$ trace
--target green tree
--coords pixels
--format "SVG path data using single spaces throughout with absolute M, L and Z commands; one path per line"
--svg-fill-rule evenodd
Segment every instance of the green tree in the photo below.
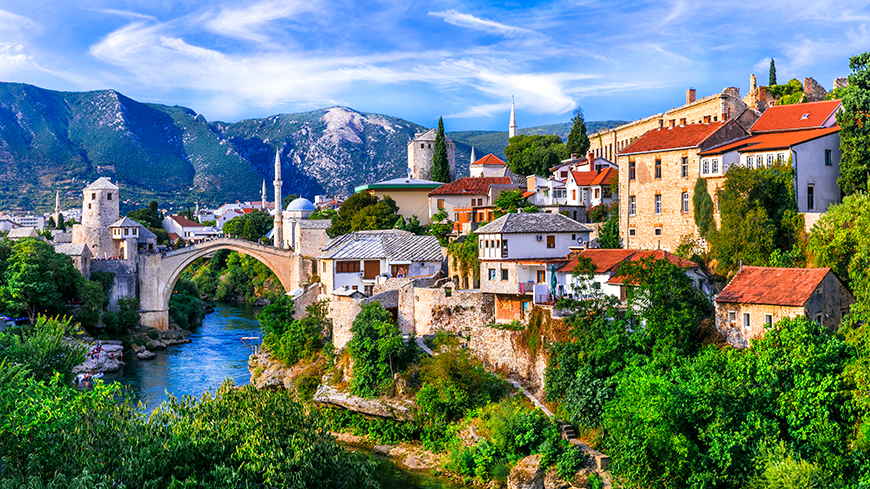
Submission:
M 493 203 L 495 207 L 493 212 L 495 219 L 509 213 L 517 213 L 521 208 L 523 212 L 530 213 L 538 213 L 540 209 L 536 206 L 528 203 L 521 190 L 505 191 L 500 193 Z
M 223 232 L 231 236 L 241 237 L 246 240 L 254 242 L 258 242 L 269 233 L 274 224 L 273 218 L 268 213 L 256 210 L 251 213 L 236 217 L 225 223 L 223 227 Z
M 151 202 L 155 204 L 153 210 L 151 207 L 135 210 L 128 213 L 126 216 L 150 228 L 161 228 L 162 224 L 162 216 L 156 208 L 156 202 Z
M 699 232 L 700 236 L 706 238 L 710 233 L 716 231 L 716 226 L 714 218 L 714 205 L 711 197 L 708 192 L 707 187 L 706 180 L 699 178 L 696 182 L 693 195 L 693 201 L 694 219 Z
M 508 167 L 515 173 L 522 176 L 537 175 L 546 177 L 550 175 L 550 168 L 557 166 L 564 159 L 568 157 L 568 152 L 560 137 L 555 135 L 519 135 L 511 139 L 505 150 Z
M 293 201 L 299 198 L 300 196 L 296 194 L 291 193 L 284 197 L 282 204 L 282 209 L 286 209 L 287 206 Z
M 616 249 L 621 248 L 621 242 L 619 232 L 619 224 L 618 217 L 611 216 L 599 229 L 598 238 L 600 248 L 611 249 Z
M 101 313 L 105 304 L 107 303 L 108 297 L 100 282 L 93 280 L 82 280 L 78 290 L 78 296 L 84 303 L 77 308 L 74 314 L 75 319 L 88 327 L 93 327 L 99 322 Z
M 453 222 L 448 219 L 448 215 L 444 209 L 441 209 L 431 217 L 429 228 L 426 234 L 437 237 L 441 246 L 446 246 L 448 243 L 448 235 L 453 232 Z
M 383 200 L 366 192 L 359 192 L 348 198 L 341 206 L 336 217 L 332 221 L 332 226 L 327 230 L 327 234 L 334 238 L 354 231 L 380 229 L 392 229 L 401 217 L 398 213 L 398 207 L 393 199 L 387 195 Z
M 26 313 L 32 323 L 38 313 L 49 314 L 57 314 L 63 311 L 66 302 L 74 298 L 83 278 L 75 268 L 69 256 L 57 253 L 51 245 L 35 238 L 23 238 L 11 245 L 11 252 L 6 262 L 2 284 L 0 284 L 0 297 L 7 312 L 15 316 Z
M 870 51 L 850 58 L 849 65 L 853 72 L 848 76 L 849 84 L 842 94 L 842 110 L 838 112 L 836 117 L 840 128 L 841 151 L 840 174 L 838 184 L 845 194 L 849 195 L 861 191 L 870 191 L 870 68 Z
M 86 347 L 78 343 L 67 341 L 65 337 L 73 335 L 75 329 L 69 318 L 49 318 L 40 314 L 33 324 L 10 333 L 0 333 L 0 365 L 7 363 L 15 364 L 27 369 L 28 373 L 38 380 L 47 381 L 56 375 L 65 380 L 70 380 L 73 368 L 85 361 Z
M 768 87 L 768 92 L 777 99 L 776 105 L 788 105 L 806 102 L 806 98 L 804 93 L 802 84 L 798 80 L 793 78 L 786 85 L 773 85 Z
M 468 236 L 461 236 L 452 242 L 447 247 L 448 259 L 452 259 L 454 267 L 459 269 L 460 273 L 467 275 L 470 271 L 475 282 L 480 281 L 479 239 L 472 231 Z
M 434 148 L 432 177 L 433 181 L 447 183 L 451 182 L 450 175 L 450 171 L 449 162 L 446 145 L 446 138 L 444 133 L 443 118 L 439 117 Z
M 772 57 L 769 66 L 769 80 L 768 87 L 777 85 L 776 71 L 774 59 Z
M 393 322 L 392 315 L 376 301 L 365 304 L 354 320 L 351 327 L 352 338 L 346 345 L 354 363 L 351 384 L 351 392 L 355 395 L 371 398 L 391 391 L 393 387 L 393 377 L 397 371 L 401 370 L 413 354 L 413 350 L 404 345 L 401 332 Z
M 54 229 L 58 227 L 57 226 L 54 220 L 54 216 L 50 216 L 46 224 L 46 227 L 50 229 Z
M 581 157 L 585 154 L 590 146 L 590 142 L 587 134 L 587 130 L 583 113 L 581 108 L 577 107 L 572 118 L 573 125 L 566 142 L 566 149 L 569 154 L 575 154 Z
M 258 318 L 262 326 L 265 335 L 263 343 L 265 348 L 269 351 L 272 357 L 290 366 L 318 351 L 323 345 L 324 338 L 323 333 L 329 327 L 330 323 L 326 316 L 328 308 L 325 301 L 310 305 L 306 309 L 307 314 L 301 319 L 293 319 L 293 299 L 283 296 L 265 308 Z
M 308 220 L 327 219 L 335 219 L 338 215 L 337 211 L 326 207 L 324 207 L 317 210 L 309 216 Z

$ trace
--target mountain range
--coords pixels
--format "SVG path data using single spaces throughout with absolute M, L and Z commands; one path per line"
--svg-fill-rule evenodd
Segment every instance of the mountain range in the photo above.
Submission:
M 407 142 L 426 127 L 388 115 L 364 113 L 345 107 L 332 107 L 303 113 L 279 115 L 230 123 L 209 121 L 189 108 L 137 102 L 113 90 L 85 92 L 57 92 L 25 84 L 0 83 L 0 210 L 53 210 L 55 190 L 62 191 L 62 209 L 80 205 L 82 187 L 99 176 L 109 176 L 121 189 L 123 211 L 144 206 L 156 199 L 162 207 L 178 208 L 202 201 L 208 206 L 236 200 L 258 200 L 264 179 L 271 199 L 275 151 L 280 147 L 284 196 L 291 192 L 310 198 L 319 193 L 350 194 L 355 186 L 405 175 L 407 170 Z M 508 139 L 506 131 L 464 131 L 446 133 L 456 144 L 457 175 L 467 175 L 472 145 L 478 158 L 492 152 L 501 158 Z M 520 134 L 556 134 L 565 139 L 572 125 L 568 123 L 521 129 Z M 588 122 L 589 133 L 619 124 L 623 121 Z

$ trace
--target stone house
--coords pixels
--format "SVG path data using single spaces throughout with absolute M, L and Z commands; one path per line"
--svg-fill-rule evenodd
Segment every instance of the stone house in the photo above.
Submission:
M 433 128 L 421 133 L 416 133 L 414 139 L 409 142 L 407 146 L 408 152 L 408 171 L 411 178 L 421 180 L 432 181 L 434 148 L 437 131 Z M 451 182 L 456 179 L 455 144 L 451 139 L 445 136 L 445 140 L 449 165 L 449 178 Z
M 31 237 L 36 238 L 40 237 L 38 233 L 36 228 L 28 226 L 20 226 L 22 227 L 17 227 L 10 230 L 7 235 L 8 239 L 15 241 L 19 240 L 19 239 Z
M 491 218 L 492 206 L 500 193 L 505 191 L 522 189 L 519 185 L 512 182 L 510 177 L 464 177 L 450 183 L 442 185 L 428 193 L 430 218 L 443 209 L 447 213 L 448 219 L 454 222 L 454 230 L 460 234 L 466 234 L 474 229 L 481 222 L 480 217 L 487 219 Z M 463 217 L 460 216 L 460 208 L 462 211 Z M 462 223 L 469 223 L 465 227 Z
M 550 268 L 563 262 L 571 247 L 589 240 L 590 228 L 561 214 L 555 213 L 512 213 L 501 217 L 478 229 L 480 269 L 480 292 L 495 294 L 495 317 L 497 321 L 525 320 L 532 304 L 552 301 L 550 286 L 547 282 L 547 273 Z
M 832 330 L 837 328 L 848 309 L 856 300 L 830 268 L 800 269 L 794 268 L 754 267 L 744 266 L 714 300 L 716 327 L 731 345 L 740 348 L 749 347 L 751 338 L 762 338 L 766 329 L 782 319 L 803 316 Z
M 738 164 L 748 168 L 771 167 L 775 162 L 784 163 L 790 159 L 795 170 L 795 194 L 799 211 L 805 214 L 808 228 L 832 204 L 840 202 L 842 194 L 837 182 L 841 157 L 839 127 L 836 123 L 836 113 L 842 108 L 839 100 L 769 107 L 750 129 L 751 135 L 734 142 L 701 151 L 701 178 L 716 181 L 719 186 L 724 180 L 724 174 L 731 165 Z
M 483 157 L 470 163 L 469 170 L 469 177 L 487 177 L 494 176 L 499 172 L 506 168 L 506 162 L 505 162 L 491 153 Z
M 571 171 L 565 185 L 566 194 L 569 205 L 584 206 L 587 210 L 599 204 L 608 204 L 619 201 L 616 185 L 618 170 L 609 166 L 598 170 L 584 171 Z
M 594 274 L 590 286 L 606 295 L 616 298 L 623 302 L 626 298 L 626 287 L 630 286 L 619 273 L 619 269 L 622 264 L 631 261 L 639 261 L 644 259 L 665 260 L 683 269 L 698 289 L 712 297 L 714 290 L 714 284 L 712 278 L 708 275 L 695 263 L 662 250 L 609 249 L 583 249 L 582 251 L 569 255 L 570 260 L 556 270 L 557 296 L 569 295 L 577 298 L 587 293 L 581 279 L 573 275 L 581 257 L 588 258 L 594 267 Z
M 13 229 L 21 227 L 21 225 L 11 220 L 7 219 L 0 219 L 0 232 L 8 232 Z
M 443 255 L 438 239 L 433 236 L 420 236 L 401 230 L 375 230 L 354 232 L 338 237 L 327 244 L 318 258 L 318 269 L 324 289 L 323 293 L 329 298 L 336 289 L 344 288 L 370 295 L 379 278 L 429 276 L 441 270 Z
M 758 116 L 757 111 L 749 110 L 747 104 L 741 99 L 739 88 L 727 87 L 720 93 L 696 100 L 695 89 L 686 89 L 686 103 L 682 106 L 610 129 L 599 131 L 589 136 L 590 142 L 589 150 L 596 157 L 616 161 L 616 156 L 642 135 L 649 131 L 695 124 L 707 124 L 734 120 L 744 129 L 748 129 Z
M 421 225 L 426 225 L 430 223 L 429 201 L 429 193 L 443 185 L 441 182 L 408 178 L 397 178 L 376 183 L 363 185 L 355 188 L 355 192 L 367 192 L 381 199 L 387 196 L 391 197 L 396 203 L 399 209 L 399 214 L 407 221 L 416 216 Z
M 620 233 L 626 248 L 675 250 L 683 236 L 697 236 L 693 206 L 691 202 L 694 186 L 702 171 L 699 154 L 711 148 L 745 137 L 747 133 L 735 120 L 716 122 L 675 126 L 649 131 L 622 150 L 618 155 L 619 175 L 619 215 Z M 708 190 L 716 203 L 717 189 L 715 185 L 722 182 L 707 181 Z
M 84 243 L 63 243 L 54 245 L 55 253 L 61 253 L 70 256 L 76 269 L 86 278 L 90 278 L 90 265 L 92 257 L 90 250 Z

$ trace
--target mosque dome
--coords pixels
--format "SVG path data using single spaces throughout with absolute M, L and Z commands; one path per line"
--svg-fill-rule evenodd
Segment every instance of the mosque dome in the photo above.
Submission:
M 316 211 L 316 209 L 312 202 L 307 199 L 301 197 L 294 200 L 287 205 L 286 210 L 289 211 Z

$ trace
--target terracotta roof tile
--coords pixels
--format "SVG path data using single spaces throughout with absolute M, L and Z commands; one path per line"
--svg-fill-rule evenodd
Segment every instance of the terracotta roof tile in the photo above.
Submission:
M 640 153 L 698 146 L 714 133 L 724 126 L 726 121 L 706 124 L 692 124 L 670 128 L 657 129 L 648 131 L 619 153 L 621 155 Z
M 507 164 L 495 155 L 491 153 L 479 159 L 470 164 L 473 165 L 489 165 L 504 166 Z
M 616 267 L 634 254 L 638 250 L 622 249 L 589 249 L 582 251 L 579 255 L 590 259 L 596 268 L 596 272 L 601 273 L 609 271 L 615 271 Z M 574 258 L 557 271 L 564 272 L 572 272 L 579 262 L 579 258 Z
M 764 133 L 755 135 L 705 151 L 700 153 L 701 156 L 718 155 L 737 150 L 741 153 L 748 153 L 776 149 L 785 149 L 795 145 L 821 137 L 839 132 L 840 129 L 838 125 L 827 128 L 811 129 L 798 131 L 776 132 Z
M 612 185 L 616 178 L 617 172 L 616 168 L 606 168 L 600 171 L 589 171 L 581 172 L 572 170 L 571 175 L 578 186 Z
M 789 268 L 757 267 L 745 266 L 730 282 L 715 299 L 716 302 L 729 303 L 744 303 L 802 307 L 831 270 L 830 268 L 815 268 L 809 269 Z
M 693 268 L 698 268 L 698 265 L 694 262 L 682 258 L 666 251 L 658 250 L 641 250 L 632 255 L 628 261 L 637 261 L 649 258 L 656 260 L 660 260 L 664 259 L 672 264 L 684 269 Z M 617 274 L 610 278 L 607 283 L 619 285 L 624 282 L 623 277 Z
M 178 215 L 171 215 L 170 218 L 183 227 L 201 227 L 202 225 L 191 220 L 185 217 Z
M 750 133 L 815 128 L 823 127 L 824 122 L 837 111 L 841 104 L 840 100 L 832 100 L 800 104 L 772 106 L 766 109 L 749 130 Z
M 463 177 L 452 182 L 445 184 L 429 193 L 428 196 L 439 195 L 487 195 L 490 185 L 503 185 L 511 183 L 511 179 L 507 177 Z

